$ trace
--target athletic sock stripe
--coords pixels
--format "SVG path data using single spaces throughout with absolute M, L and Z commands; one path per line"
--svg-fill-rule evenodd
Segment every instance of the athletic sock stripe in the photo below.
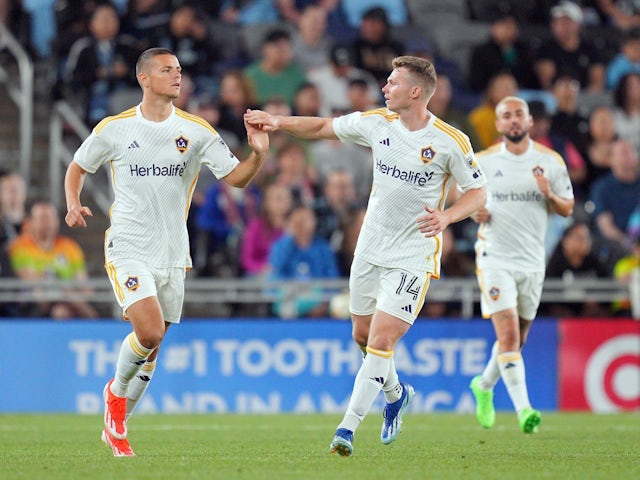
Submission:
M 385 358 L 392 358 L 393 354 L 393 350 L 389 351 L 386 351 L 375 349 L 371 347 L 367 346 L 366 349 L 367 353 L 379 356 Z
M 155 370 L 156 366 L 156 362 L 155 360 L 151 362 L 146 362 L 141 368 L 141 370 L 148 372 L 152 372 Z
M 520 352 L 504 352 L 506 353 L 499 354 L 497 358 L 499 362 L 504 363 L 521 360 L 522 356 Z
M 149 356 L 149 355 L 152 350 L 146 348 L 140 344 L 137 338 L 134 333 L 128 335 L 129 340 L 129 344 L 135 355 L 141 358 L 145 358 Z

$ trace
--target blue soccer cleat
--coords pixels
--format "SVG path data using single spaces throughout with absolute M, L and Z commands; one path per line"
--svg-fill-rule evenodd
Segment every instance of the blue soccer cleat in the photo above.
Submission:
M 402 383 L 403 391 L 401 398 L 395 402 L 386 405 L 383 414 L 384 418 L 380 437 L 383 444 L 387 445 L 394 441 L 401 431 L 402 421 L 402 416 L 411 402 L 415 394 L 414 388 L 410 385 L 406 383 Z
M 339 428 L 336 432 L 330 446 L 330 453 L 332 454 L 337 453 L 341 456 L 350 456 L 353 452 L 353 431 L 343 428 Z

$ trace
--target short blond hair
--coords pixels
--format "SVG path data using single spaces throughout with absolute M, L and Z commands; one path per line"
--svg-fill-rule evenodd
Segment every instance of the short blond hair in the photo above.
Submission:
M 513 96 L 507 96 L 498 102 L 495 108 L 495 114 L 498 115 L 498 112 L 501 107 L 506 103 L 511 102 L 515 102 L 520 103 L 523 107 L 527 114 L 530 114 L 529 109 L 528 103 L 526 101 L 519 97 Z
M 400 56 L 393 59 L 392 66 L 394 69 L 403 68 L 407 69 L 419 82 L 423 89 L 427 99 L 431 98 L 431 97 L 435 91 L 437 79 L 435 68 L 431 62 L 425 58 L 413 56 Z

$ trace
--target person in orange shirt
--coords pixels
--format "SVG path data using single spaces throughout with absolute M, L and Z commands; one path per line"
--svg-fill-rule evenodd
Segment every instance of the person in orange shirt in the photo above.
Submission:
M 12 267 L 18 277 L 24 280 L 58 279 L 62 281 L 81 281 L 86 279 L 87 275 L 84 255 L 79 245 L 71 238 L 59 235 L 59 217 L 56 207 L 48 201 L 36 201 L 31 207 L 29 213 L 29 226 L 28 231 L 15 238 L 9 248 L 9 254 Z M 79 318 L 93 318 L 97 316 L 96 310 L 86 301 L 70 301 L 54 302 L 44 301 L 37 304 L 32 313 L 37 316 L 50 317 L 58 319 Z

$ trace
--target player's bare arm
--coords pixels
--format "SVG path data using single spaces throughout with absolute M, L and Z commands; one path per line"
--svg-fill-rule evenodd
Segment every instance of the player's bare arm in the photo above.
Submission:
M 433 208 L 428 205 L 424 207 L 426 214 L 418 218 L 417 221 L 419 230 L 427 237 L 433 237 L 440 233 L 449 225 L 465 219 L 485 205 L 486 201 L 486 191 L 484 187 L 467 190 L 455 203 L 445 210 L 440 210 Z
M 288 116 L 275 116 L 259 110 L 249 110 L 244 117 L 246 122 L 266 132 L 271 132 L 281 130 L 285 131 L 296 137 L 307 139 L 338 139 L 333 130 L 333 119 L 320 117 Z
M 70 227 L 87 227 L 84 216 L 94 216 L 88 206 L 82 206 L 80 200 L 80 196 L 84 183 L 84 179 L 87 172 L 83 169 L 75 162 L 71 162 L 67 170 L 64 183 L 67 212 L 65 219 L 66 224 Z
M 247 131 L 247 139 L 252 151 L 246 159 L 235 167 L 223 180 L 232 186 L 242 188 L 247 186 L 257 173 L 262 165 L 269 149 L 269 142 L 268 133 L 250 124 L 245 119 L 245 127 Z
M 543 196 L 548 200 L 551 211 L 564 217 L 570 216 L 573 212 L 575 201 L 573 198 L 562 198 L 554 193 L 551 188 L 549 179 L 541 175 L 536 175 L 535 178 L 539 189 Z
M 491 213 L 486 207 L 482 207 L 472 214 L 470 216 L 471 219 L 477 223 L 487 223 L 490 221 L 491 217 Z

